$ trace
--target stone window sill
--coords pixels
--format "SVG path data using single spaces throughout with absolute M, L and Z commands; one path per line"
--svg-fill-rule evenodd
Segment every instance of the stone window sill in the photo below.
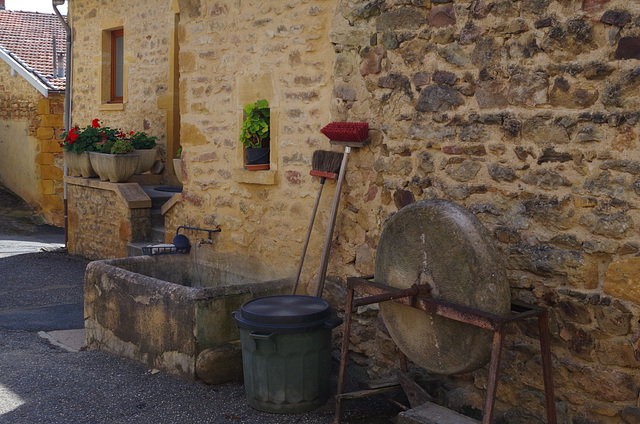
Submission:
M 124 103 L 103 103 L 98 106 L 98 110 L 103 111 L 120 111 L 124 110 Z

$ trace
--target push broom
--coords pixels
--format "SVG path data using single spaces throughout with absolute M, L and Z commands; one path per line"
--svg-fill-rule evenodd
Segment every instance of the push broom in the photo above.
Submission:
M 313 152 L 312 161 L 312 169 L 309 174 L 320 178 L 320 183 L 308 230 L 304 244 L 294 285 L 292 291 L 292 295 L 295 295 L 298 286 L 303 265 L 314 222 L 319 204 L 320 199 L 326 179 L 337 179 L 343 155 L 339 152 L 319 150 Z
M 337 213 L 337 209 L 341 194 L 341 189 L 345 173 L 348 160 L 348 156 L 352 147 L 362 147 L 368 138 L 368 123 L 333 122 L 321 129 L 321 132 L 329 138 L 332 144 L 345 146 L 341 164 L 329 222 L 327 229 L 314 296 L 318 297 L 322 297 L 327 270 L 329 257 Z

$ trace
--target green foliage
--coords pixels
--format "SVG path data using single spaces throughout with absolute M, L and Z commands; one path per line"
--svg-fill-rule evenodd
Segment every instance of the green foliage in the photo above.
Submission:
M 118 139 L 114 140 L 108 139 L 96 144 L 96 148 L 98 152 L 102 153 L 117 154 L 124 154 L 134 150 L 132 143 L 126 139 Z
M 267 100 L 262 99 L 253 104 L 249 104 L 244 107 L 245 116 L 241 130 L 240 140 L 245 148 L 253 148 L 268 147 L 270 135 L 270 110 Z
M 115 142 L 114 142 L 110 150 L 111 155 L 112 154 L 125 154 L 134 150 L 135 150 L 132 143 L 128 140 L 119 140 Z
M 177 158 L 181 158 L 182 151 L 182 147 L 180 147 L 177 151 L 176 156 Z
M 135 132 L 131 131 L 129 134 L 130 136 L 128 137 L 132 144 L 135 149 L 151 149 L 157 146 L 156 141 L 157 137 L 153 136 L 149 136 L 144 132 Z

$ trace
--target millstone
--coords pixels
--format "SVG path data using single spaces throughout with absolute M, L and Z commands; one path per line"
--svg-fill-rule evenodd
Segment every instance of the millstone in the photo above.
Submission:
M 414 283 L 429 284 L 433 298 L 439 299 L 503 316 L 510 313 L 510 291 L 504 267 L 486 229 L 475 216 L 458 204 L 444 199 L 434 199 L 414 203 L 402 209 L 390 219 L 383 231 L 377 248 L 375 266 L 375 280 L 401 289 L 411 287 Z M 407 306 L 391 302 L 381 302 L 380 307 L 383 319 L 394 341 L 410 360 L 432 373 L 450 375 L 470 372 L 483 366 L 490 358 L 493 335 L 491 331 L 438 316 Z

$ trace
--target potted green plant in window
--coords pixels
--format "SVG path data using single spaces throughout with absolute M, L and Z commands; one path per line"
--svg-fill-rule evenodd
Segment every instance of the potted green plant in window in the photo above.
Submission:
M 269 169 L 270 157 L 270 111 L 268 101 L 264 99 L 260 99 L 253 104 L 247 104 L 244 108 L 245 114 L 241 130 L 240 140 L 245 148 L 246 168 L 250 170 L 262 170 Z
M 137 169 L 135 173 L 137 174 L 141 174 L 148 171 L 152 168 L 155 161 L 157 148 L 156 139 L 158 138 L 154 136 L 149 136 L 144 132 L 138 132 L 130 131 L 125 137 L 129 139 L 133 147 L 140 155 L 140 161 Z

